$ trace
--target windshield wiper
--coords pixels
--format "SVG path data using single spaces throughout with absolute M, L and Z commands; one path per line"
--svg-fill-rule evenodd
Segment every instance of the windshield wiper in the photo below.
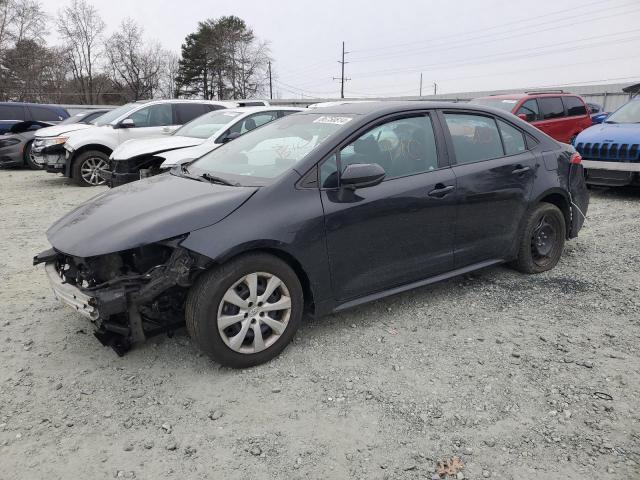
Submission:
M 200 177 L 212 183 L 214 183 L 229 186 L 240 186 L 240 184 L 238 183 L 233 183 L 223 178 L 219 177 L 213 175 L 208 173 L 203 173 Z
M 614 121 L 609 120 L 605 120 L 604 123 L 614 124 L 619 123 Z

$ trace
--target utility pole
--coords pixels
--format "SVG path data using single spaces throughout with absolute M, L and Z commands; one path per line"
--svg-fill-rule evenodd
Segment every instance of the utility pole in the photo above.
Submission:
M 420 77 L 420 81 L 419 96 L 422 97 L 422 91 L 423 79 L 423 75 L 421 72 Z
M 433 84 L 434 88 L 434 95 L 437 95 L 437 83 L 434 82 Z
M 333 80 L 340 80 L 341 82 L 341 98 L 345 98 L 344 95 L 344 87 L 345 81 L 348 81 L 352 79 L 348 78 L 345 78 L 344 68 L 345 64 L 350 62 L 345 62 L 345 54 L 347 54 L 350 52 L 345 52 L 345 43 L 343 40 L 342 45 L 342 60 L 337 62 L 341 64 L 341 77 L 339 78 L 333 77 Z
M 270 99 L 272 100 L 273 99 L 272 80 L 271 61 L 269 61 L 268 64 L 269 82 Z

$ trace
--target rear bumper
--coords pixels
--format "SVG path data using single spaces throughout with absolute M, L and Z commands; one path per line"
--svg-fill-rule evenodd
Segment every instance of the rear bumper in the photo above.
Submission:
M 640 184 L 640 163 L 620 162 L 609 162 L 589 160 L 582 160 L 582 164 L 585 169 L 585 179 L 588 184 L 606 186 L 619 186 Z

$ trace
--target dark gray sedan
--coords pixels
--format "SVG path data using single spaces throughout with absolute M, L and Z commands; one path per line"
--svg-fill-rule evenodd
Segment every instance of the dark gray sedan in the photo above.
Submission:
M 33 169 L 38 169 L 42 168 L 38 164 L 34 162 L 31 152 L 31 147 L 36 131 L 44 127 L 49 127 L 53 124 L 37 121 L 25 121 L 13 125 L 6 134 L 0 136 L 0 168 L 15 167 L 19 167 L 26 166 Z

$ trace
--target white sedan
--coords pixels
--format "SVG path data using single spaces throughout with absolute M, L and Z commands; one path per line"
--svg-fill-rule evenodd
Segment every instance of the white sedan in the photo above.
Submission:
M 167 170 L 178 164 L 185 163 L 201 156 L 253 129 L 277 119 L 304 110 L 303 108 L 268 106 L 264 107 L 247 107 L 218 110 L 203 115 L 184 125 L 171 134 L 158 138 L 137 139 L 125 142 L 113 151 L 110 157 L 110 172 L 104 172 L 108 185 L 114 187 L 137 180 L 142 177 L 151 176 Z

